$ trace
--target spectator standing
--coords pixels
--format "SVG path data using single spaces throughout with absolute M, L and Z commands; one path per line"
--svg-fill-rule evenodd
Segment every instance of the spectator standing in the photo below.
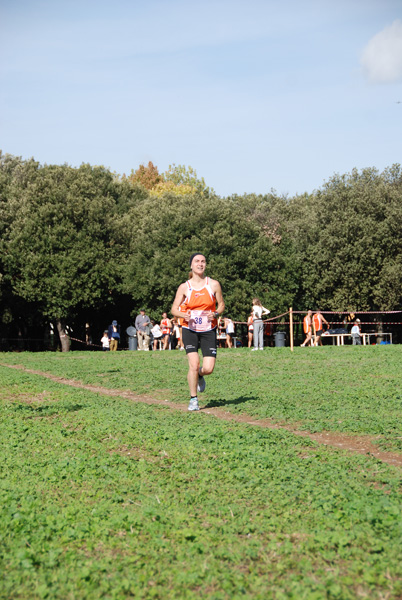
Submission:
M 253 351 L 259 350 L 263 350 L 263 325 L 262 316 L 265 314 L 269 314 L 271 311 L 263 307 L 261 302 L 258 298 L 254 298 L 253 301 L 252 311 L 253 317 L 253 330 L 254 346 Z
M 145 309 L 141 309 L 139 315 L 137 315 L 135 322 L 135 327 L 137 331 L 138 343 L 138 350 L 149 351 L 150 335 L 150 325 L 151 325 L 149 317 L 145 313 Z
M 308 309 L 307 315 L 304 317 L 303 322 L 303 329 L 306 336 L 305 340 L 304 341 L 301 345 L 301 347 L 312 345 L 312 311 Z
M 117 351 L 118 345 L 120 338 L 120 326 L 117 321 L 118 320 L 113 320 L 111 325 L 109 325 L 108 330 L 108 334 L 110 351 Z
M 360 323 L 360 319 L 356 319 L 356 320 L 351 330 L 352 340 L 353 345 L 361 345 L 361 334 Z
M 173 350 L 179 347 L 180 342 L 180 328 L 178 322 L 178 318 L 174 317 L 171 319 L 172 325 L 171 347 Z
M 322 346 L 322 342 L 321 337 L 323 333 L 323 323 L 325 323 L 329 329 L 329 323 L 321 313 L 322 312 L 318 311 L 314 314 L 313 319 L 314 344 L 314 346 L 318 346 L 318 345 Z
M 152 324 L 151 333 L 153 340 L 153 349 L 155 352 L 158 348 L 158 344 L 162 339 L 162 331 L 158 323 L 155 323 L 155 322 L 151 320 L 151 326 Z
M 233 322 L 230 318 L 226 317 L 224 320 L 225 325 L 226 337 L 226 346 L 229 348 L 233 348 L 233 339 L 235 331 Z
M 103 336 L 100 341 L 102 345 L 103 351 L 108 351 L 110 350 L 110 346 L 108 334 L 108 330 L 105 330 Z
M 172 330 L 172 325 L 171 321 L 168 317 L 166 312 L 165 311 L 162 315 L 162 319 L 160 323 L 161 331 L 162 329 L 163 343 L 163 347 L 164 351 L 169 349 L 171 330 Z
M 251 348 L 253 340 L 253 312 L 251 312 L 249 316 L 247 321 L 248 333 L 248 348 Z

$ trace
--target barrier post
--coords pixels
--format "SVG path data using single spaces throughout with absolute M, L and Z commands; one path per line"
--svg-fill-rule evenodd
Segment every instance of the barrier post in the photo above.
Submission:
M 294 345 L 293 334 L 293 311 L 292 307 L 290 307 L 289 312 L 290 317 L 289 321 L 290 333 L 290 343 L 291 351 L 293 352 Z

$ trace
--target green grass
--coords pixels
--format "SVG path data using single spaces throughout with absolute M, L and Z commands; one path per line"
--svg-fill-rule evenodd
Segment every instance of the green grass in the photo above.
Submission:
M 293 354 L 288 348 L 267 349 L 262 353 L 251 353 L 248 349 L 226 350 L 219 352 L 215 374 L 208 379 L 207 391 L 202 397 L 203 405 L 220 406 L 231 412 L 244 413 L 260 418 L 269 418 L 277 422 L 297 423 L 300 428 L 313 432 L 324 430 L 381 436 L 376 442 L 382 449 L 402 451 L 402 389 L 401 382 L 402 346 L 393 346 L 296 348 Z M 181 402 L 189 400 L 186 378 L 187 362 L 184 353 L 172 352 L 139 353 L 135 352 L 104 353 L 76 352 L 66 355 L 58 353 L 28 353 L 0 355 L 0 362 L 23 365 L 87 383 L 128 390 Z
M 354 455 L 318 445 L 287 432 L 224 422 L 202 413 L 188 414 L 72 388 L 32 374 L 0 366 L 1 442 L 2 467 L 0 483 L 0 594 L 2 598 L 98 599 L 154 598 L 263 599 L 399 599 L 402 595 L 402 472 L 369 456 Z M 399 431 L 397 383 L 401 352 L 398 347 L 296 350 L 292 356 L 286 348 L 251 354 L 243 350 L 220 352 L 215 375 L 209 378 L 205 404 L 224 406 L 228 410 L 303 424 L 312 429 L 343 429 L 336 415 L 350 424 L 343 430 L 379 432 L 395 447 Z M 162 396 L 175 401 L 187 401 L 186 360 L 180 353 L 121 353 L 113 354 L 91 353 L 53 354 L 2 354 L 0 363 L 18 364 L 89 383 Z M 353 422 L 364 408 L 364 418 Z

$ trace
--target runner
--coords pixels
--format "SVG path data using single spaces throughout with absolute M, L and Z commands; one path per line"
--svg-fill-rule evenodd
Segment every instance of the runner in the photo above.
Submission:
M 211 279 L 205 275 L 206 263 L 205 255 L 195 252 L 190 259 L 190 266 L 193 274 L 189 280 L 179 286 L 170 314 L 182 319 L 182 333 L 184 346 L 188 357 L 189 369 L 187 377 L 190 393 L 189 411 L 199 411 L 197 391 L 203 392 L 206 386 L 204 377 L 211 374 L 214 370 L 217 350 L 216 337 L 217 318 L 224 310 L 225 306 L 220 285 L 218 281 Z M 201 367 L 198 351 L 200 346 L 203 357 L 203 362 Z M 182 310 L 184 303 L 186 310 Z

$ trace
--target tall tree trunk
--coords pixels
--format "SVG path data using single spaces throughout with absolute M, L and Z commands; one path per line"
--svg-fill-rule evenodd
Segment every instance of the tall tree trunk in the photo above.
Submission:
M 374 319 L 375 322 L 376 320 L 376 332 L 377 334 L 376 339 L 376 343 L 378 344 L 384 339 L 382 335 L 383 333 L 383 328 L 382 315 L 376 315 Z
M 64 321 L 60 319 L 56 319 L 56 325 L 60 340 L 61 344 L 61 348 L 62 352 L 69 352 L 70 350 L 71 342 L 69 337 L 65 329 L 65 325 Z

